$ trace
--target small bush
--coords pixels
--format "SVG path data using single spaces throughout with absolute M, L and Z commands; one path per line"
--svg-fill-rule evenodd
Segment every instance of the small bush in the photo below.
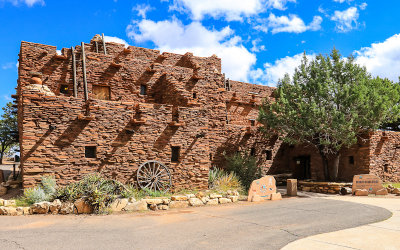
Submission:
M 57 190 L 56 198 L 57 198 L 63 201 L 69 201 L 73 202 L 78 199 L 82 198 L 92 206 L 95 212 L 100 213 L 107 212 L 107 207 L 116 199 L 124 195 L 128 197 L 131 193 L 123 184 L 115 180 L 106 179 L 99 174 L 95 173 L 85 176 L 80 182 L 72 183 L 64 187 Z
M 223 192 L 225 192 L 229 190 L 233 190 L 240 191 L 243 189 L 242 185 L 237 175 L 233 172 L 227 173 L 223 171 L 219 177 L 215 180 L 213 184 L 213 188 Z
M 234 172 L 238 177 L 245 189 L 248 190 L 253 180 L 257 179 L 261 177 L 261 170 L 257 165 L 256 158 L 252 156 L 248 155 L 243 155 L 239 153 L 234 154 L 234 155 L 226 157 L 227 161 L 227 170 L 230 171 Z
M 57 186 L 56 185 L 56 181 L 53 176 L 42 176 L 41 180 L 41 184 L 36 187 L 32 188 L 28 188 L 24 190 L 24 197 L 21 198 L 21 200 L 25 199 L 25 200 L 28 204 L 39 203 L 37 202 L 47 201 L 51 201 L 53 200 L 56 193 Z
M 226 174 L 224 170 L 223 169 L 215 168 L 214 169 L 210 169 L 209 173 L 209 177 L 208 182 L 209 188 L 213 189 L 215 181 L 221 177 L 222 176 Z

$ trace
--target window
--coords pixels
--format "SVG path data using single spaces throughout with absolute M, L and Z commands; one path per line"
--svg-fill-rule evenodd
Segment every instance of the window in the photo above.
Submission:
M 384 166 L 384 172 L 387 172 L 385 173 L 389 172 L 389 166 L 390 165 L 386 164 Z
M 255 126 L 255 121 L 256 120 L 252 119 L 250 121 L 251 126 Z
M 111 100 L 110 89 L 110 87 L 108 86 L 97 85 L 93 85 L 93 89 L 92 87 L 93 92 L 93 96 L 95 99 L 104 100 Z
M 172 146 L 171 149 L 171 162 L 177 162 L 179 161 L 180 151 L 180 147 Z
M 85 157 L 88 158 L 96 158 L 96 146 L 85 146 Z
M 145 85 L 141 85 L 140 90 L 140 95 L 147 95 L 147 86 Z
M 179 122 L 179 113 L 178 109 L 173 109 L 172 112 L 172 121 Z
M 266 156 L 266 160 L 272 160 L 272 151 L 270 150 L 266 150 L 265 152 Z
M 255 156 L 255 152 L 256 152 L 255 148 L 251 148 L 250 154 L 251 156 Z
M 60 93 L 64 94 L 68 94 L 69 93 L 68 89 L 68 85 L 62 84 L 60 87 Z
M 349 156 L 349 164 L 353 165 L 354 163 L 354 156 Z
M 195 92 L 193 92 L 193 99 L 197 99 L 197 93 Z

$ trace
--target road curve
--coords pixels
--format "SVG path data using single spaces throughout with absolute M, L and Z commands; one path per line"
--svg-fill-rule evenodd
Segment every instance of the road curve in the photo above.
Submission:
M 162 212 L 152 212 L 103 216 L 43 216 L 39 215 L 20 217 L 0 217 L 0 249 L 279 249 L 293 241 L 313 235 L 350 228 L 385 220 L 393 214 L 389 211 L 379 207 L 349 202 L 316 198 L 290 198 L 279 201 L 258 203 L 243 203 L 225 206 L 192 208 Z

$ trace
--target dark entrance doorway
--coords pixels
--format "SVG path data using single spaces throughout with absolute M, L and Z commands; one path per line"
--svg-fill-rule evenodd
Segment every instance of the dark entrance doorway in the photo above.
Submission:
M 295 164 L 294 174 L 296 178 L 301 180 L 306 179 L 311 179 L 310 159 L 310 158 L 309 154 L 304 156 L 301 156 L 294 158 Z

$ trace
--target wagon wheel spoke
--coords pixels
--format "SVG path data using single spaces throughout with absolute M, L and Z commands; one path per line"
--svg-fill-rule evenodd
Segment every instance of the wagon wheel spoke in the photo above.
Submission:
M 161 163 L 157 161 L 148 161 L 139 166 L 137 173 L 137 183 L 141 189 L 149 189 L 153 191 L 161 191 L 166 192 L 171 186 L 171 174 L 169 170 L 166 166 Z

